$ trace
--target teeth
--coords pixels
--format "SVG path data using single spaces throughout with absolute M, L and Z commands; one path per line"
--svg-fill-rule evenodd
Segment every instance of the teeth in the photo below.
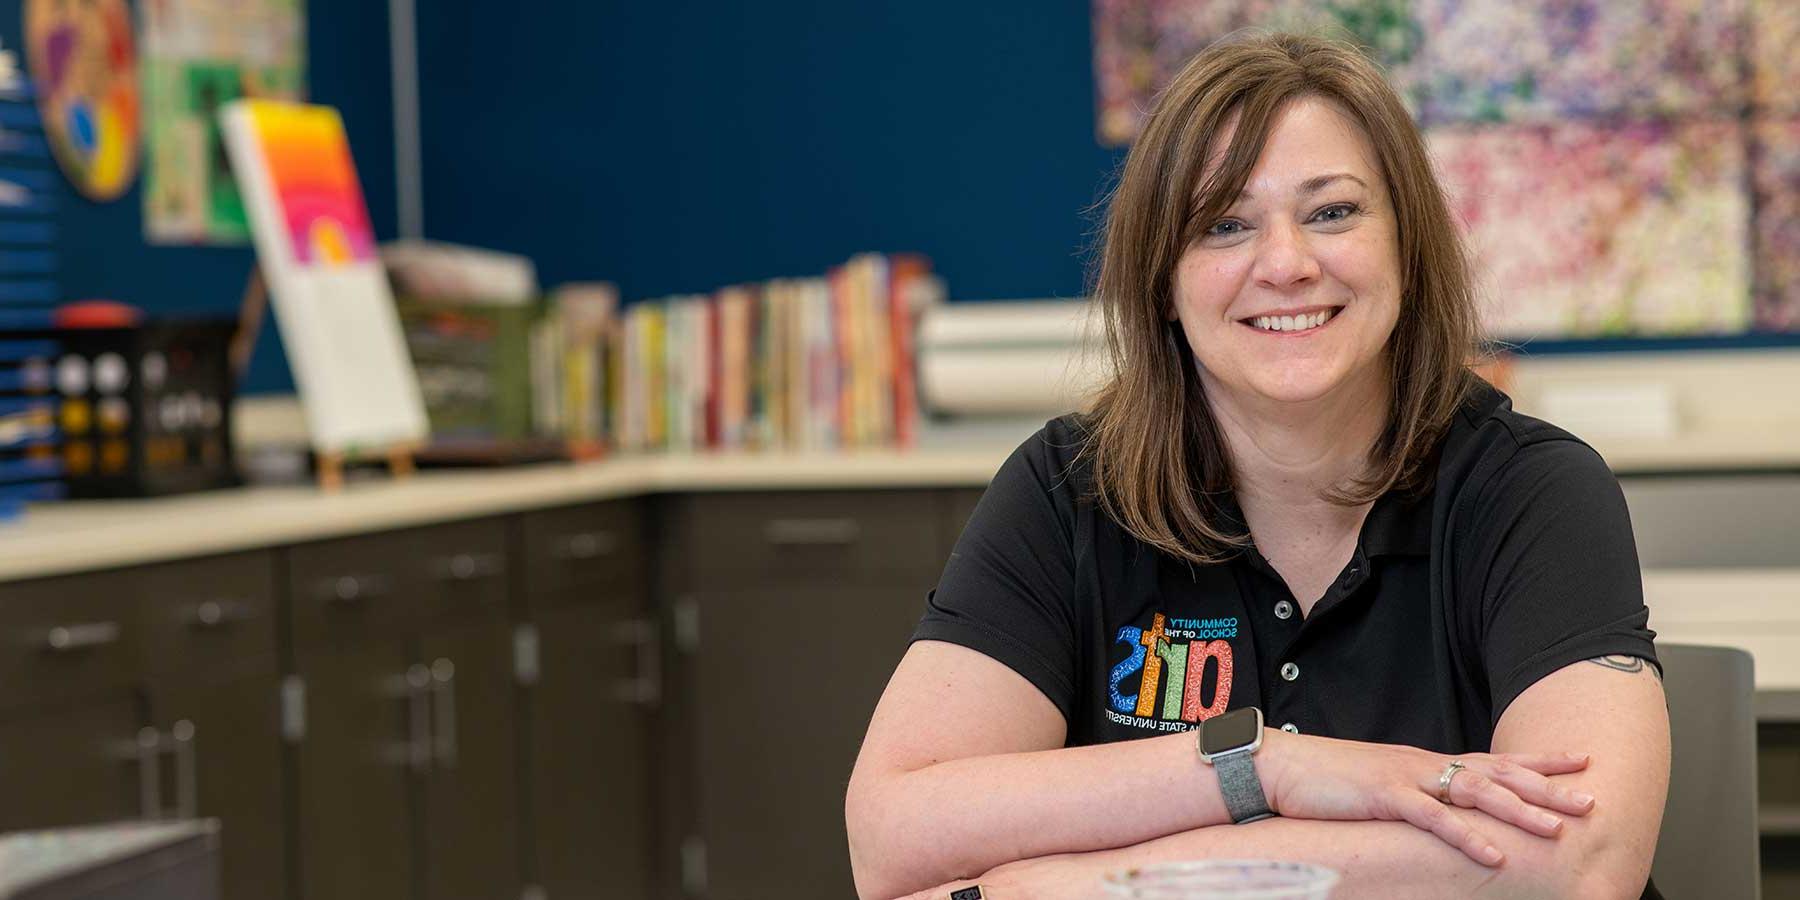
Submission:
M 1253 327 L 1263 330 L 1276 332 L 1301 331 L 1319 327 L 1329 321 L 1334 316 L 1334 311 L 1326 310 L 1314 314 L 1298 316 L 1281 316 L 1277 317 L 1265 316 L 1254 317 L 1251 321 Z

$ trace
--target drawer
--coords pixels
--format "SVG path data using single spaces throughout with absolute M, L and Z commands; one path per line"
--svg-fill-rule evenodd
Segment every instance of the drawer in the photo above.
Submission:
M 674 582 L 698 589 L 728 589 L 744 586 L 775 585 L 820 586 L 847 583 L 859 584 L 928 585 L 941 569 L 939 492 L 919 490 L 866 492 L 760 492 L 689 496 L 676 499 L 673 520 L 678 548 L 668 561 Z
M 508 547 L 508 523 L 505 519 L 491 518 L 440 525 L 413 532 L 417 547 L 413 559 L 419 567 L 418 578 L 427 589 L 420 592 L 422 621 L 431 622 L 468 615 L 505 614 L 517 572 Z
M 406 632 L 418 625 L 420 609 L 431 586 L 426 577 L 423 548 L 414 530 L 370 534 L 294 546 L 287 550 L 288 580 L 292 642 L 296 648 L 324 643 L 335 643 Z
M 59 702 L 125 688 L 133 684 L 141 669 L 142 635 L 133 610 L 137 584 L 130 571 L 110 571 L 0 585 L 0 705 L 17 705 Z
M 225 667 L 266 666 L 278 653 L 275 553 L 271 550 L 248 553 L 177 562 L 138 569 L 147 665 L 152 672 L 196 671 L 217 672 Z
M 525 561 L 523 582 L 528 606 L 546 608 L 575 604 L 604 602 L 623 598 L 635 605 L 645 586 L 648 572 L 641 512 L 643 508 L 635 501 L 621 501 L 528 512 L 521 517 L 522 556 Z

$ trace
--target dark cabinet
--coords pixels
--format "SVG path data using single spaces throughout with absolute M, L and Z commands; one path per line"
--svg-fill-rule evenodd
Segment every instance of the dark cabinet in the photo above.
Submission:
M 691 785 L 673 785 L 675 814 L 682 819 L 682 851 L 673 861 L 685 894 L 717 900 L 748 900 L 766 897 L 837 898 L 854 895 L 843 815 L 844 789 L 874 705 L 905 649 L 941 563 L 945 517 L 936 491 L 879 491 L 716 495 L 676 498 L 667 510 L 665 535 L 670 554 L 658 564 L 677 639 L 669 708 L 682 714 L 667 726 L 668 761 Z
M 644 900 L 657 895 L 652 862 L 656 841 L 651 828 L 652 721 L 662 702 L 659 629 L 649 619 L 641 504 L 625 501 L 528 513 L 522 517 L 520 557 L 527 561 L 522 579 L 525 621 L 514 635 L 525 726 L 522 732 L 528 790 L 528 872 L 547 900 L 590 898 Z
M 226 898 L 269 896 L 286 888 L 289 877 L 286 834 L 287 811 L 284 795 L 274 553 L 267 551 L 147 567 L 137 580 L 139 616 L 144 624 L 150 726 L 144 737 L 154 744 L 161 761 L 159 815 L 218 818 L 223 891 Z
M 289 558 L 295 668 L 306 695 L 305 729 L 296 742 L 300 895 L 308 899 L 420 897 L 429 900 L 518 896 L 521 889 L 517 828 L 519 780 L 508 605 L 507 524 L 502 520 L 485 520 L 294 547 Z
M 82 824 L 136 817 L 155 803 L 155 748 L 137 744 L 143 717 L 139 704 L 132 698 L 122 697 L 105 700 L 92 699 L 72 708 L 16 714 L 0 724 L 0 831 Z

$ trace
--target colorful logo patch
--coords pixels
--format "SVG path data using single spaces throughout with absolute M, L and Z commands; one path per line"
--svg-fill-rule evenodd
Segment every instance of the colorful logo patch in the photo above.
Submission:
M 1228 640 L 1238 637 L 1238 618 L 1199 619 L 1169 618 L 1158 612 L 1149 631 L 1133 625 L 1120 628 L 1115 642 L 1128 648 L 1128 655 L 1110 670 L 1108 718 L 1116 723 L 1163 731 L 1177 731 L 1227 711 L 1233 681 L 1233 649 Z M 1203 679 L 1209 667 L 1217 674 L 1211 697 L 1203 697 Z M 1121 691 L 1136 686 L 1136 694 L 1125 694 Z

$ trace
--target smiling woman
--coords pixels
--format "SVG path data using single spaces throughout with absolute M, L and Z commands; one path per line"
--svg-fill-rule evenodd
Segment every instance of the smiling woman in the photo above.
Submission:
M 1513 411 L 1509 399 L 1468 371 L 1478 343 L 1468 265 L 1417 130 L 1375 66 L 1350 47 L 1314 38 L 1279 35 L 1236 37 L 1200 53 L 1160 95 L 1111 198 L 1095 291 L 1106 325 L 1113 374 L 1088 411 L 1051 421 L 1004 463 L 968 522 L 873 718 L 845 800 L 851 857 L 861 896 L 944 899 L 976 877 L 986 900 L 1092 898 L 1105 871 L 1201 857 L 1270 857 L 1325 865 L 1343 875 L 1334 897 L 1657 897 L 1647 878 L 1669 778 L 1669 729 L 1629 520 L 1617 484 L 1598 455 L 1571 434 Z

